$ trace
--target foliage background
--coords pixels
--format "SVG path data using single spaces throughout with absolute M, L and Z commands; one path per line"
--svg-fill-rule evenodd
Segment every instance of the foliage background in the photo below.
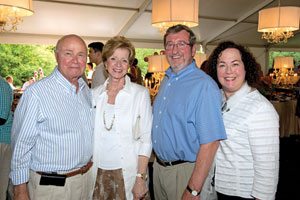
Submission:
M 3 44 L 0 44 L 0 75 L 4 78 L 9 75 L 13 77 L 14 81 L 14 85 L 17 87 L 21 87 L 23 83 L 27 81 L 29 78 L 34 76 L 34 71 L 38 71 L 41 67 L 45 75 L 49 75 L 52 71 L 56 65 L 56 61 L 55 60 L 53 50 L 54 52 L 54 46 L 30 45 Z
M 55 46 L 31 45 L 2 44 L 0 44 L 0 75 L 4 78 L 9 75 L 13 77 L 14 81 L 14 85 L 17 87 L 21 87 L 23 83 L 27 81 L 29 78 L 34 76 L 34 71 L 38 71 L 40 67 L 42 68 L 44 75 L 47 76 L 51 73 L 56 65 L 54 54 Z M 141 68 L 143 77 L 147 73 L 148 67 L 148 63 L 144 61 L 144 58 L 154 54 L 154 52 L 161 52 L 157 49 L 142 49 L 136 48 L 136 57 L 138 60 L 138 66 Z

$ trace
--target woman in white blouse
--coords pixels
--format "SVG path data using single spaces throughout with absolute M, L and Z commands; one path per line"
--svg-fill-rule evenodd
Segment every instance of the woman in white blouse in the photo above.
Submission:
M 95 180 L 95 185 L 92 199 L 125 199 L 129 200 L 134 199 L 141 199 L 146 195 L 148 190 L 146 185 L 148 161 L 152 150 L 151 135 L 152 113 L 149 93 L 146 88 L 131 82 L 129 77 L 126 74 L 135 57 L 135 50 L 130 41 L 123 37 L 118 36 L 108 40 L 103 49 L 102 56 L 103 62 L 109 74 L 108 78 L 104 84 L 92 90 L 94 103 L 95 113 L 94 147 L 93 162 L 94 162 L 93 169 Z
M 258 79 L 258 65 L 253 56 L 246 48 L 229 41 L 219 43 L 212 53 L 208 61 L 209 73 L 220 86 L 223 97 L 223 107 L 222 107 L 224 123 L 228 139 L 220 142 L 220 146 L 216 154 L 215 185 L 219 200 L 252 199 L 259 199 L 264 200 L 275 199 L 275 196 L 277 188 L 279 167 L 279 119 L 277 114 L 271 103 L 253 87 Z

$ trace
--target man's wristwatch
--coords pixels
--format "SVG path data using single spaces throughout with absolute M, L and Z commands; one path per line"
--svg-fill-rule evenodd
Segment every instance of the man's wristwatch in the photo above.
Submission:
M 138 173 L 137 172 L 136 177 L 138 177 L 145 181 L 147 180 L 148 176 L 146 173 L 140 174 L 142 173 Z
M 195 190 L 193 190 L 187 185 L 186 189 L 194 196 L 199 196 L 200 194 L 200 192 L 198 192 Z

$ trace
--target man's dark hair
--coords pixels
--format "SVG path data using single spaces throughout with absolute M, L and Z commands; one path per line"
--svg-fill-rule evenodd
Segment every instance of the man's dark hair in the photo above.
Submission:
M 89 62 L 89 63 L 86 64 L 89 65 L 93 70 L 93 63 Z
M 93 48 L 95 52 L 99 51 L 102 52 L 104 44 L 101 42 L 93 42 L 88 45 L 89 48 Z
M 177 33 L 183 30 L 187 31 L 189 34 L 189 45 L 192 47 L 196 42 L 196 37 L 192 30 L 188 27 L 184 25 L 178 24 L 179 25 L 175 25 L 167 29 L 166 34 L 164 36 L 164 46 L 166 46 L 166 39 L 168 35 L 174 33 L 172 34 Z

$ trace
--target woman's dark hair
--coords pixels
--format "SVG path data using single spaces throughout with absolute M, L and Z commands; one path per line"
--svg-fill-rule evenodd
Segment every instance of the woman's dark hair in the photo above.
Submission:
M 232 48 L 239 50 L 240 54 L 241 54 L 241 58 L 245 68 L 246 73 L 245 78 L 249 86 L 254 87 L 255 83 L 257 83 L 258 79 L 258 69 L 259 65 L 256 61 L 254 57 L 247 48 L 241 45 L 235 44 L 234 42 L 230 41 L 224 41 L 219 44 L 213 51 L 210 56 L 208 60 L 208 72 L 211 77 L 217 82 L 220 88 L 221 88 L 221 84 L 218 80 L 217 73 L 217 68 L 218 60 L 221 54 L 225 49 Z

